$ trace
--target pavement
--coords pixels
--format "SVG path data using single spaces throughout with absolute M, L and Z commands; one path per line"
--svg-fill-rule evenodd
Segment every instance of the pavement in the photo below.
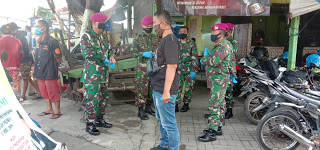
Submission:
M 150 120 L 142 121 L 137 117 L 137 107 L 132 103 L 125 103 L 110 94 L 109 106 L 105 109 L 107 113 L 104 117 L 106 121 L 113 124 L 113 127 L 109 129 L 99 129 L 101 133 L 99 136 L 91 136 L 85 132 L 85 125 L 83 117 L 83 111 L 79 111 L 80 104 L 64 97 L 61 102 L 61 107 L 63 115 L 59 118 L 54 120 L 47 116 L 38 116 L 37 114 L 46 109 L 45 100 L 28 100 L 21 103 L 27 113 L 31 113 L 31 117 L 38 122 L 42 126 L 42 130 L 48 134 L 57 141 L 66 143 L 69 150 L 148 150 L 160 143 L 160 137 L 159 124 L 155 117 L 149 115 Z M 259 150 L 260 148 L 256 139 L 256 126 L 252 124 L 247 120 L 243 111 L 244 99 L 236 99 L 235 107 L 233 111 L 234 117 L 230 119 L 226 120 L 226 124 L 223 128 L 223 135 L 217 137 L 217 141 L 204 143 L 197 141 L 197 137 L 202 135 L 202 131 L 208 127 L 207 122 L 204 115 L 207 111 L 209 92 L 204 83 L 198 83 L 193 93 L 193 100 L 190 106 L 190 110 L 184 113 L 180 112 L 176 114 L 177 121 L 180 133 L 180 143 L 186 145 L 186 150 Z M 129 100 L 134 98 L 132 94 L 128 94 L 126 98 L 120 98 L 123 100 Z M 183 107 L 181 103 L 180 108 Z

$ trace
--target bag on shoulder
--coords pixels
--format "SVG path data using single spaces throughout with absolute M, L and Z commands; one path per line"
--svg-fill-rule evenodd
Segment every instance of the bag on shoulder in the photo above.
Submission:
M 159 72 L 159 68 L 156 57 L 155 56 L 155 55 L 151 57 L 147 62 L 146 71 L 147 69 L 147 74 L 149 77 L 153 77 L 154 76 Z

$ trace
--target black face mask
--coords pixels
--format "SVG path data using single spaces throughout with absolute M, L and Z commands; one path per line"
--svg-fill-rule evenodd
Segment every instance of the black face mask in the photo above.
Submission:
M 222 33 L 215 35 L 212 34 L 211 37 L 211 41 L 214 42 L 220 39 L 220 37 L 217 37 Z
M 98 29 L 100 29 L 105 30 L 106 26 L 105 23 L 99 23 L 98 25 Z
M 144 31 L 149 34 L 152 32 L 153 28 L 143 28 Z
M 178 34 L 178 37 L 181 39 L 186 39 L 187 38 L 187 34 Z
M 256 45 L 258 46 L 262 46 L 262 43 L 261 42 L 257 42 Z

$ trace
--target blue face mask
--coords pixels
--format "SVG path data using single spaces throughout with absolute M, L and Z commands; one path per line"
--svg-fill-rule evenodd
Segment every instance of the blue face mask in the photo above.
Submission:
M 38 35 L 42 35 L 43 34 L 43 30 L 42 32 L 40 28 L 36 28 L 35 30 L 35 34 Z

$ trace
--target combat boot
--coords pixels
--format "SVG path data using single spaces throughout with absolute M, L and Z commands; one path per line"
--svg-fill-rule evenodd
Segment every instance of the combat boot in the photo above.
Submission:
M 177 103 L 175 106 L 175 112 L 179 112 L 179 108 Z
M 99 135 L 100 133 L 100 131 L 96 129 L 96 128 L 95 124 L 91 123 L 87 123 L 86 126 L 86 132 L 87 132 L 91 135 Z
M 138 113 L 138 117 L 142 120 L 148 120 L 149 119 L 147 115 L 145 113 L 145 109 L 144 111 L 143 107 L 139 107 Z
M 184 103 L 184 104 L 180 111 L 183 112 L 187 112 L 189 109 L 189 104 L 188 103 Z
M 145 108 L 145 113 L 147 113 L 154 116 L 155 114 L 156 113 L 152 110 L 151 105 L 152 104 L 147 104 Z
M 213 129 L 209 129 L 203 136 L 198 137 L 198 140 L 201 142 L 208 142 L 215 141 L 216 140 L 216 136 Z
M 214 133 L 218 136 L 224 135 L 223 134 L 221 127 L 219 126 L 217 131 L 213 130 Z M 203 132 L 205 135 L 208 131 L 209 130 L 204 130 Z
M 228 108 L 225 114 L 225 119 L 229 119 L 229 118 L 233 117 L 232 108 Z
M 95 122 L 96 127 L 111 128 L 112 126 L 112 124 L 110 124 L 105 121 L 102 116 L 101 116 L 97 118 Z

